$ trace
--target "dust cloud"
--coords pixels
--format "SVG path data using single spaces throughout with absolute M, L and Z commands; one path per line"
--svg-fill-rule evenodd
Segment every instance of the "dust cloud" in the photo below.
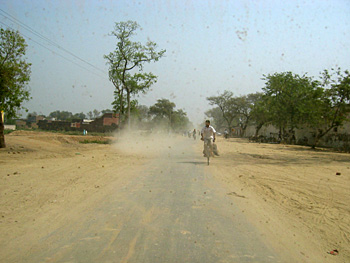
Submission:
M 185 144 L 188 140 L 187 140 L 179 134 L 166 131 L 167 130 L 159 128 L 155 128 L 151 130 L 131 129 L 121 131 L 115 134 L 116 142 L 113 146 L 120 152 L 130 155 L 143 155 L 151 157 L 159 157 L 174 151 L 177 146 Z

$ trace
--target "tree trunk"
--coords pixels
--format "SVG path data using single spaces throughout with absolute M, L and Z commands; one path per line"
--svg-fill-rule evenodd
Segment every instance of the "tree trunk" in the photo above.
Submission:
M 241 137 L 244 137 L 246 130 L 246 129 L 248 125 L 248 121 L 244 123 L 242 127 L 242 132 Z
M 130 93 L 131 92 L 127 91 L 127 108 L 128 106 L 127 113 L 128 129 L 130 129 L 131 125 L 131 117 L 130 119 L 131 112 L 131 108 L 130 97 Z
M 123 98 L 123 91 L 122 89 L 119 93 L 120 108 L 120 112 L 123 116 L 124 115 L 124 111 Z
M 316 138 L 314 144 L 311 145 L 312 150 L 313 149 L 316 149 L 316 147 L 318 143 L 319 140 Z
M 244 137 L 246 129 L 246 126 L 242 126 L 244 127 L 241 127 L 241 133 L 240 137 Z
M 233 129 L 232 125 L 229 125 L 228 128 L 229 135 L 230 137 L 234 136 L 234 132 L 231 130 Z
M 241 137 L 244 137 L 246 130 L 247 129 L 250 118 L 249 116 L 247 117 L 246 118 L 246 119 L 243 125 L 242 129 L 242 133 Z
M 259 123 L 256 127 L 255 137 L 257 138 L 260 130 L 262 128 L 263 124 L 264 123 Z
M 2 113 L 0 111 L 0 148 L 6 148 L 4 133 L 4 121 Z
M 293 126 L 288 132 L 287 136 L 288 140 L 288 144 L 294 145 L 296 144 L 296 140 L 294 128 Z
M 277 139 L 279 143 L 282 143 L 283 142 L 282 127 L 280 126 L 279 128 L 278 139 Z
M 327 132 L 321 132 L 318 134 L 316 134 L 314 142 L 311 146 L 312 149 L 316 149 L 316 147 L 317 147 L 320 140 Z
M 323 137 L 327 134 L 333 129 L 339 126 L 337 125 L 331 125 L 328 129 L 323 132 L 322 130 L 319 130 L 319 132 L 320 133 L 316 134 L 316 137 L 314 143 L 311 147 L 313 148 L 311 149 L 315 149 L 318 145 L 318 144 L 322 137 Z

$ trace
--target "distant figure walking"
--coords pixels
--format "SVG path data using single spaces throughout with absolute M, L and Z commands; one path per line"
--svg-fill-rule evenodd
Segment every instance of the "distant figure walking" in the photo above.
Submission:
M 195 128 L 193 131 L 193 139 L 196 140 L 196 137 L 197 133 Z

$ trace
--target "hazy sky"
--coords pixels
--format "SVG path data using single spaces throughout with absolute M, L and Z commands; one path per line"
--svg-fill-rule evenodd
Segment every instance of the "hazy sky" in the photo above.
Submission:
M 166 55 L 160 61 L 146 66 L 144 70 L 153 72 L 158 77 L 158 81 L 146 95 L 141 95 L 138 99 L 140 103 L 149 106 L 154 104 L 158 98 L 167 98 L 174 102 L 178 109 L 184 109 L 195 125 L 204 119 L 204 112 L 210 108 L 205 97 L 219 94 L 225 90 L 231 90 L 237 96 L 260 91 L 265 84 L 261 79 L 263 75 L 287 71 L 317 77 L 322 70 L 337 66 L 350 70 L 350 0 L 307 0 L 303 1 L 291 0 L 262 0 L 258 1 L 238 0 L 225 1 L 217 0 L 180 0 L 176 1 L 144 0 L 137 1 L 127 0 L 92 0 L 88 1 L 54 0 L 0 0 L 0 25 L 4 27 L 8 26 L 19 31 L 26 39 L 28 44 L 27 59 L 32 65 L 30 88 L 33 99 L 24 105 L 31 111 L 47 115 L 54 110 L 66 110 L 75 113 L 112 108 L 114 86 L 108 81 L 108 67 L 103 56 L 114 50 L 117 40 L 108 34 L 113 30 L 115 22 L 131 20 L 137 21 L 142 28 L 133 40 L 144 43 L 149 39 L 157 43 L 160 49 L 167 49 Z

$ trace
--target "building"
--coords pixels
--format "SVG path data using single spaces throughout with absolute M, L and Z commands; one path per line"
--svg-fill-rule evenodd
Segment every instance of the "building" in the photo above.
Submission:
M 29 128 L 38 128 L 38 123 L 40 120 L 44 120 L 45 118 L 44 116 L 40 115 L 37 115 L 33 116 L 29 116 L 26 121 L 26 126 Z
M 94 120 L 75 119 L 71 121 L 39 120 L 38 123 L 38 127 L 43 130 L 47 130 L 76 131 L 83 131 L 85 130 L 89 132 L 109 132 L 113 131 L 117 129 L 119 125 L 119 114 L 109 113 L 105 113 L 104 115 Z
M 16 127 L 19 128 L 27 128 L 27 124 L 26 120 L 19 119 L 14 123 L 16 123 Z

